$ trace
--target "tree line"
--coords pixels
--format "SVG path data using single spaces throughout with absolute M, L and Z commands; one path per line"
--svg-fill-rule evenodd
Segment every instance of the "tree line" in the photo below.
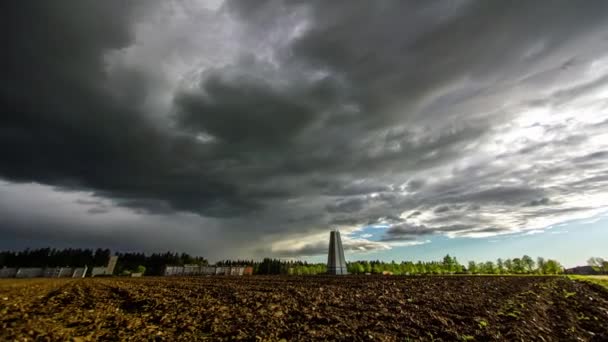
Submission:
M 535 260 L 525 254 L 522 258 L 504 259 L 500 258 L 495 261 L 478 262 L 470 261 L 465 265 L 460 263 L 457 259 L 448 254 L 440 261 L 417 262 L 407 261 L 398 262 L 368 261 L 356 261 L 346 263 L 349 274 L 380 274 L 387 273 L 397 275 L 464 274 L 545 274 L 550 275 L 563 273 L 563 268 L 558 261 L 539 257 Z M 322 274 L 326 273 L 326 265 L 322 263 L 310 263 L 299 261 L 290 261 L 267 258 L 260 262 L 252 261 L 234 261 L 226 260 L 218 263 L 217 266 L 229 266 L 244 265 L 253 266 L 254 274 L 274 274 L 309 275 Z
M 393 262 L 369 261 L 358 261 L 347 264 L 349 273 L 354 274 L 377 274 L 388 273 L 398 275 L 439 274 L 559 274 L 563 273 L 563 268 L 559 262 L 555 260 L 539 257 L 535 260 L 525 254 L 522 258 L 504 259 L 500 258 L 495 261 L 477 262 L 469 261 L 466 266 L 462 264 L 455 257 L 451 257 L 448 253 L 441 261 L 433 261 L 427 262 L 419 261 L 415 263 L 411 261 L 404 261 L 400 263 Z
M 38 249 L 28 249 L 21 251 L 0 251 L 0 268 L 6 267 L 81 267 L 88 266 L 89 268 L 107 265 L 109 257 L 112 255 L 110 249 L 75 249 L 69 248 L 65 249 L 43 248 Z M 192 256 L 186 253 L 175 253 L 171 252 L 150 254 L 125 252 L 113 254 L 119 257 L 113 274 L 121 274 L 130 272 L 134 272 L 144 269 L 146 275 L 162 275 L 165 265 L 178 265 L 191 264 L 208 265 L 208 261 L 202 257 Z
M 462 264 L 454 257 L 447 255 L 440 261 L 415 262 L 411 261 L 394 262 L 372 261 L 356 261 L 346 263 L 350 274 L 377 274 L 388 273 L 398 275 L 439 274 L 559 274 L 563 272 L 563 268 L 558 261 L 541 257 L 534 259 L 526 254 L 520 258 L 506 259 L 499 258 L 495 261 L 475 262 L 470 260 L 466 265 Z M 39 249 L 27 249 L 19 252 L 9 251 L 0 251 L 0 267 L 82 267 L 86 265 L 90 267 L 105 266 L 111 253 L 109 249 L 63 249 L 41 248 Z M 171 252 L 150 254 L 128 253 L 115 253 L 119 258 L 113 274 L 121 274 L 145 269 L 145 275 L 162 275 L 165 265 L 182 265 L 189 264 L 208 265 L 207 259 L 183 253 L 175 253 Z M 217 262 L 215 266 L 252 266 L 254 274 L 270 275 L 272 274 L 311 275 L 326 273 L 326 265 L 322 263 L 265 258 L 261 261 L 251 260 L 225 260 Z M 602 258 L 591 258 L 588 263 L 599 271 L 608 271 L 608 263 Z
M 295 275 L 308 275 L 321 274 L 326 272 L 326 264 L 320 264 L 308 263 L 304 261 L 283 260 L 279 259 L 265 258 L 261 261 L 249 260 L 225 260 L 217 262 L 215 266 L 251 266 L 253 269 L 253 274 L 268 275 L 290 274 Z
M 192 256 L 186 253 L 177 253 L 167 252 L 165 253 L 155 253 L 148 255 L 141 253 L 115 253 L 118 257 L 118 259 L 114 274 L 123 274 L 131 272 L 138 272 L 143 269 L 145 271 L 145 275 L 156 276 L 163 275 L 164 269 L 166 265 L 182 266 L 187 264 L 208 265 L 208 261 L 204 257 Z
M 545 259 L 542 257 L 538 257 L 536 261 L 529 256 L 525 255 L 521 258 L 505 259 L 497 259 L 496 263 L 489 261 L 482 263 L 469 262 L 467 269 L 468 272 L 474 274 L 561 274 L 564 270 L 563 266 L 558 261 L 551 259 Z

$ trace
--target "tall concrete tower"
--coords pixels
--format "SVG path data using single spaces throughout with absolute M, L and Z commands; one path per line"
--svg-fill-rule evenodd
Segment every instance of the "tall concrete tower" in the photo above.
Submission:
M 327 273 L 335 275 L 344 275 L 348 274 L 347 269 L 344 253 L 339 231 L 335 230 L 330 232 L 330 238 L 328 254 Z

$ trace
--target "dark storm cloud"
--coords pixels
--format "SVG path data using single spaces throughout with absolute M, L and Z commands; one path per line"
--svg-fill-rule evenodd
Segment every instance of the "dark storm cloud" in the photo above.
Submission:
M 328 187 L 324 193 L 324 194 L 332 196 L 347 196 L 366 195 L 372 193 L 383 193 L 382 195 L 387 196 L 390 194 L 384 194 L 385 192 L 392 191 L 388 185 L 366 180 L 366 181 L 357 183 L 343 184 L 337 181 L 333 183 L 327 184 Z
M 414 192 L 420 190 L 424 185 L 424 181 L 422 180 L 412 180 L 407 183 L 407 190 L 410 191 Z
M 212 238 L 200 239 L 201 233 L 192 229 L 189 222 L 173 218 L 171 229 L 167 229 L 167 222 L 158 219 L 146 220 L 117 220 L 113 218 L 114 212 L 92 208 L 81 212 L 73 210 L 69 212 L 70 220 L 56 217 L 57 211 L 50 215 L 46 213 L 31 213 L 27 218 L 19 217 L 13 213 L 0 210 L 0 233 L 3 237 L 0 242 L 0 249 L 17 249 L 47 247 L 66 248 L 94 248 L 105 246 L 118 250 L 143 251 L 147 252 L 169 250 L 199 254 L 203 249 L 216 255 L 222 254 L 221 250 L 214 250 Z
M 195 92 L 178 94 L 176 104 L 180 108 L 178 122 L 187 129 L 205 132 L 227 144 L 239 144 L 238 148 L 245 148 L 245 143 L 255 148 L 260 144 L 272 148 L 274 143 L 287 144 L 294 139 L 326 109 L 336 98 L 337 88 L 329 79 L 310 81 L 300 78 L 286 80 L 278 78 L 275 85 L 271 81 L 283 75 L 274 75 L 277 71 L 272 71 L 270 66 L 261 64 L 252 57 L 246 59 L 238 65 L 211 71 L 206 75 Z
M 336 203 L 332 204 L 327 207 L 327 211 L 332 212 L 343 212 L 350 213 L 359 211 L 365 207 L 365 204 L 369 201 L 365 198 L 349 198 L 351 199 L 346 199 Z
M 473 234 L 486 233 L 503 233 L 508 231 L 508 229 L 499 227 L 489 227 L 481 228 L 472 225 L 458 224 L 448 225 L 431 228 L 423 225 L 418 226 L 407 224 L 400 224 L 391 227 L 385 231 L 380 241 L 385 242 L 416 241 L 417 237 L 433 235 L 434 234 L 450 233 L 456 236 L 466 234 L 475 233 Z
M 91 205 L 102 206 L 103 204 L 104 203 L 100 200 L 94 200 L 82 199 L 78 199 L 74 202 L 85 206 Z
M 605 20 L 606 4 L 597 1 L 587 7 L 565 1 L 549 5 L 540 2 L 513 4 L 493 2 L 456 2 L 440 3 L 395 1 L 382 4 L 361 1 L 352 3 L 336 2 L 316 2 L 311 9 L 314 20 L 310 30 L 293 44 L 285 53 L 285 58 L 300 57 L 311 64 L 332 70 L 350 80 L 362 107 L 361 120 L 378 122 L 378 116 L 384 120 L 402 120 L 403 112 L 420 102 L 426 95 L 450 81 L 463 76 L 478 78 L 483 81 L 493 81 L 500 77 L 515 77 L 535 65 L 532 61 L 522 61 L 521 57 L 535 44 L 542 40 L 544 47 L 535 52 L 534 58 L 540 60 L 571 38 L 584 33 Z M 259 14 L 265 12 L 270 17 L 274 11 L 266 11 L 277 4 L 268 1 L 268 7 L 261 6 L 255 10 Z M 381 108 L 390 108 L 397 105 L 403 109 L 383 111 L 372 116 L 367 112 Z M 452 102 L 464 99 L 454 94 L 436 99 Z M 399 32 L 399 40 L 389 33 Z M 241 11 L 247 19 L 251 12 Z M 408 20 L 403 20 L 404 13 L 410 14 Z M 506 70 L 516 72 L 512 75 L 504 74 Z M 429 102 L 430 110 L 436 105 Z M 365 48 L 361 48 L 361 42 L 365 42 Z
M 464 195 L 464 201 L 487 203 L 497 202 L 511 204 L 521 203 L 527 199 L 542 194 L 542 190 L 538 189 L 521 187 L 518 186 L 514 187 L 497 187 L 490 189 Z
M 524 204 L 527 206 L 545 206 L 549 204 L 551 202 L 549 198 L 544 197 L 539 199 L 530 201 L 531 202 Z
M 90 214 L 102 214 L 109 213 L 110 211 L 109 209 L 103 208 L 91 208 L 86 211 Z
M 450 210 L 449 206 L 440 206 L 434 209 L 435 214 L 436 213 L 441 213 L 446 212 Z
M 597 99 L 588 95 L 602 90 L 607 78 L 598 59 L 604 55 L 607 2 L 591 1 L 583 5 L 571 1 L 506 3 L 475 1 L 426 2 L 394 1 L 272 1 L 227 1 L 217 12 L 177 1 L 166 2 L 106 1 L 12 2 L 2 5 L 2 33 L 9 48 L 1 55 L 0 104 L 0 177 L 11 182 L 34 182 L 53 186 L 58 191 L 87 191 L 89 200 L 78 200 L 95 218 L 111 217 L 117 206 L 147 217 L 169 217 L 194 213 L 202 219 L 217 218 L 218 240 L 229 241 L 243 230 L 257 233 L 251 244 L 261 244 L 264 233 L 277 242 L 304 232 L 316 233 L 332 225 L 340 227 L 382 223 L 390 225 L 385 241 L 401 241 L 427 234 L 499 233 L 524 228 L 537 218 L 555 218 L 570 211 L 575 214 L 594 208 L 567 202 L 581 193 L 600 194 L 605 180 L 605 149 L 599 137 L 605 125 Z M 525 124 L 517 122 L 530 116 L 519 113 L 538 109 L 565 116 L 572 100 L 598 117 L 579 124 L 575 115 L 551 121 L 548 114 Z M 293 253 L 317 253 L 321 244 L 312 243 Z M 385 248 L 377 244 L 359 245 L 360 250 Z M 536 135 L 521 131 L 539 129 Z M 87 203 L 98 197 L 102 203 Z
M 594 152 L 584 156 L 576 158 L 572 161 L 579 163 L 601 162 L 606 162 L 606 159 L 608 159 L 608 151 L 597 151 L 599 152 Z
M 383 241 L 405 241 L 414 240 L 416 236 L 421 236 L 433 234 L 433 230 L 423 225 L 413 225 L 406 223 L 402 223 L 400 224 L 394 225 L 387 229 L 381 239 Z
M 411 218 L 419 215 L 422 213 L 420 211 L 416 211 L 414 212 L 410 214 L 409 214 L 407 218 Z
M 333 217 L 329 223 L 330 224 L 336 226 L 351 226 L 362 225 L 368 223 L 364 219 L 354 218 L 346 216 L 336 216 L 338 217 Z
M 420 235 L 426 235 L 435 233 L 435 230 L 430 228 L 423 225 L 413 225 L 405 223 L 397 225 L 391 227 L 385 231 L 385 238 L 394 239 L 409 239 L 413 236 Z M 447 226 L 442 228 L 442 231 L 451 231 L 464 230 L 470 228 L 462 225 L 454 225 L 452 226 Z
M 588 138 L 584 135 L 571 135 L 561 140 L 555 139 L 555 140 L 539 143 L 530 143 L 527 147 L 523 148 L 516 152 L 517 154 L 526 155 L 533 153 L 538 153 L 548 149 L 557 148 L 567 148 L 579 145 L 585 142 Z M 546 130 L 548 131 L 553 130 L 557 128 L 551 127 Z M 563 130 L 567 126 L 563 126 L 558 128 Z
M 67 1 L 56 4 L 44 3 L 29 4 L 11 3 L 2 15 L 6 16 L 4 33 L 13 48 L 1 57 L 5 67 L 1 90 L 3 111 L 0 148 L 3 156 L 0 172 L 7 179 L 18 181 L 34 181 L 74 188 L 90 189 L 110 198 L 126 199 L 125 203 L 154 203 L 159 200 L 168 202 L 174 209 L 198 211 L 205 209 L 216 215 L 230 214 L 255 206 L 233 197 L 237 191 L 235 185 L 226 183 L 205 172 L 204 160 L 211 159 L 204 150 L 197 150 L 193 139 L 171 135 L 156 127 L 139 108 L 140 102 L 150 84 L 144 83 L 146 77 L 133 70 L 121 84 L 112 83 L 113 89 L 107 89 L 104 55 L 108 51 L 124 48 L 133 43 L 133 26 L 138 16 L 155 8 L 155 2 L 141 3 L 118 1 L 100 3 L 95 1 Z M 123 92 L 118 99 L 112 94 L 117 91 Z

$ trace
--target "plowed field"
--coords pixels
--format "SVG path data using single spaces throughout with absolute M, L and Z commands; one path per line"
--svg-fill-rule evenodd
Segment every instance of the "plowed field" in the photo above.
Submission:
M 432 340 L 436 341 L 491 340 L 518 341 L 608 340 L 608 292 L 599 286 L 576 282 L 563 277 L 495 277 L 473 276 L 421 277 L 328 276 L 292 277 L 269 276 L 235 277 L 212 276 L 192 278 L 117 278 L 62 280 L 0 280 L 0 340 L 84 341 L 151 340 L 180 341 L 206 340 L 295 341 L 326 340 L 361 341 L 375 340 L 382 341 Z

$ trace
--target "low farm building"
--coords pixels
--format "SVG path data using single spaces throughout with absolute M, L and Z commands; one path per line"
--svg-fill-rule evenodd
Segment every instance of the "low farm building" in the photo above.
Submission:
M 19 268 L 15 276 L 17 278 L 28 278 L 43 277 L 45 268 Z
M 57 278 L 70 277 L 84 277 L 88 268 L 86 266 L 82 268 L 61 267 L 47 268 L 44 269 L 43 277 Z
M 94 267 L 93 268 L 91 272 L 91 276 L 93 277 L 98 276 L 109 276 L 113 275 L 116 264 L 117 264 L 118 256 L 110 256 L 110 257 L 106 266 Z
M 38 277 L 57 278 L 83 278 L 86 274 L 87 268 L 86 266 L 81 268 L 63 267 L 31 268 L 33 267 L 17 268 L 4 268 L 0 269 L 0 278 L 34 278 Z
M 53 278 L 84 278 L 90 269 L 86 266 L 82 267 L 71 267 L 67 266 L 65 267 L 4 267 L 0 268 L 0 278 L 34 278 L 38 277 Z M 111 256 L 108 261 L 108 265 L 101 267 L 94 267 L 90 270 L 91 276 L 102 275 L 112 275 L 117 262 L 118 256 Z
M 237 266 L 211 266 L 189 265 L 179 266 L 169 265 L 165 267 L 163 275 L 168 276 L 185 276 L 208 275 L 235 275 L 233 276 L 252 275 L 253 273 L 253 267 Z
M 19 268 L 10 268 L 4 267 L 0 269 L 0 278 L 13 278 L 16 276 L 18 269 Z

